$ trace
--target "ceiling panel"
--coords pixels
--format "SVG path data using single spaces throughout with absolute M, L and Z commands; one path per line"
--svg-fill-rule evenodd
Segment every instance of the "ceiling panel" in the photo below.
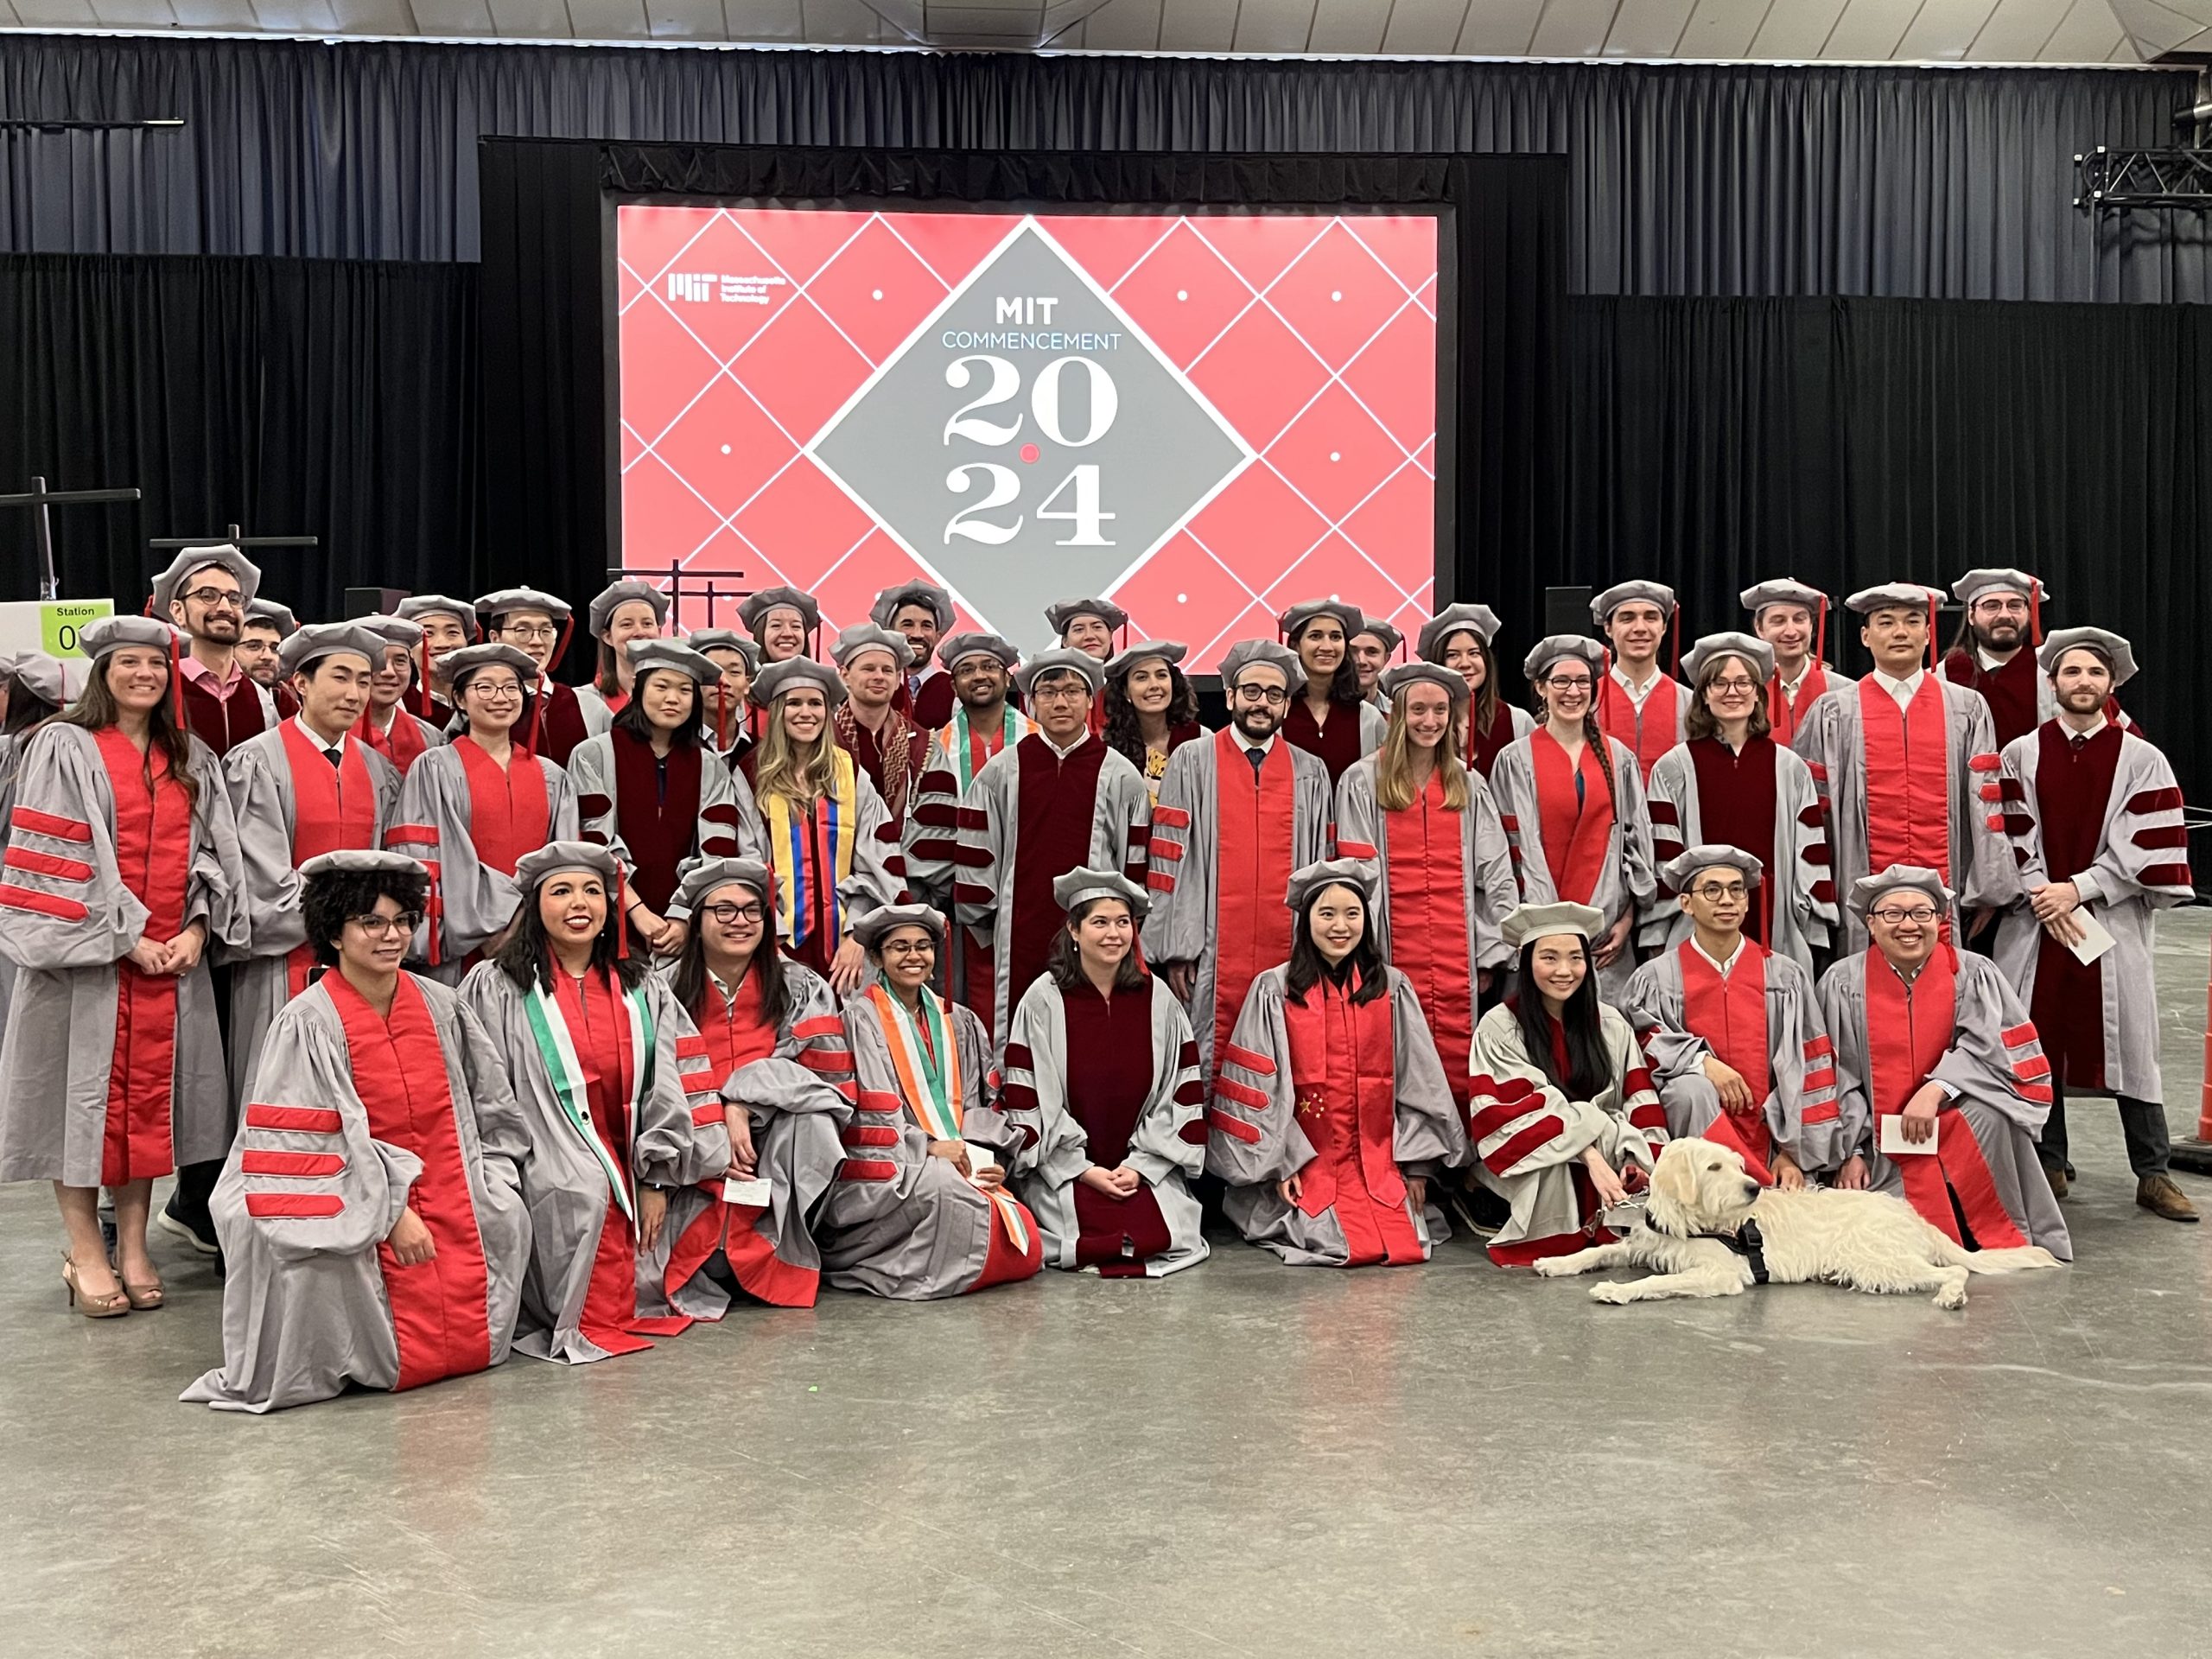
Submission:
M 1241 0 L 1233 40 L 1236 51 L 1259 54 L 1302 54 L 1307 49 L 1317 0 Z
M 416 33 L 415 17 L 406 0 L 328 0 L 340 33 L 380 36 L 408 35 Z
M 1318 54 L 1365 54 L 1379 51 L 1388 18 L 1388 7 L 1373 3 L 1373 0 L 1317 0 L 1306 50 Z
M 1159 47 L 1165 51 L 1225 51 L 1230 49 L 1238 0 L 1164 0 Z
M 2158 52 L 2171 50 L 2192 41 L 2206 26 L 2196 19 L 2153 0 L 2111 0 L 2111 9 L 2126 33 L 2147 51 Z
M 644 0 L 649 32 L 655 40 L 701 40 L 721 41 L 728 38 L 721 0 Z
M 1738 58 L 1746 54 L 1774 0 L 1698 0 L 1677 48 L 1677 56 L 1691 59 Z
M 1847 61 L 1889 60 L 1923 0 L 1848 0 L 1819 54 L 1824 59 Z
M 98 19 L 88 0 L 16 0 L 16 9 L 24 25 L 32 28 L 90 28 L 97 26 Z
M 490 33 L 493 24 L 486 0 L 409 0 L 420 32 L 427 35 L 443 37 L 483 36 Z M 256 0 L 265 13 L 270 0 Z
M 1382 49 L 1386 53 L 1420 55 L 1450 54 L 1455 48 L 1470 0 L 1395 0 L 1389 13 Z
M 1605 55 L 1641 58 L 1663 58 L 1674 56 L 1696 0 L 1621 0 L 1603 47 Z
M 1897 45 L 1894 55 L 1910 61 L 1932 62 L 1957 61 L 1962 60 L 1994 10 L 1995 0 L 1928 0 L 1912 19 Z
M 259 27 L 250 0 L 171 0 L 180 27 L 188 29 L 229 30 L 251 30 Z
M 1528 53 L 1544 7 L 1544 0 L 1471 0 L 1460 31 L 1458 50 L 1460 54 L 1492 57 L 1516 57 Z
M 1804 60 L 1816 58 L 1843 9 L 1844 0 L 1780 0 L 1770 9 L 1753 41 L 1749 55 L 1758 59 Z
M 2072 0 L 2000 0 L 1967 50 L 1967 61 L 2032 62 L 2066 15 Z
M 175 26 L 177 19 L 168 0 L 93 0 L 94 13 L 102 25 L 129 29 L 168 29 Z
M 1109 0 L 1084 21 L 1084 45 L 1091 50 L 1146 51 L 1159 49 L 1161 0 Z
M 2107 0 L 2074 0 L 2074 4 L 2038 55 L 2037 61 L 2058 63 L 2107 61 L 2126 35 Z
M 1567 58 L 1596 56 L 1601 52 L 1621 0 L 1548 0 L 1529 49 L 1535 56 Z

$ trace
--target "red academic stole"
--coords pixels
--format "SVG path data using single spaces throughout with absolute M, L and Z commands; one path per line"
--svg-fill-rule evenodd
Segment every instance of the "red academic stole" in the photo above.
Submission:
M 1751 892 L 1754 902 L 1744 931 L 1747 938 L 1764 944 L 1772 938 L 1771 917 L 1775 893 L 1780 886 L 1778 857 L 1776 845 L 1777 745 L 1770 737 L 1750 737 L 1740 754 L 1733 752 L 1718 737 L 1691 740 L 1687 745 L 1695 776 L 1700 835 L 1704 842 L 1733 847 L 1758 857 L 1766 875 Z M 1673 810 L 1667 802 L 1653 802 L 1655 823 L 1662 810 Z
M 519 858 L 548 844 L 550 825 L 550 805 L 544 773 L 530 751 L 518 743 L 512 746 L 508 766 L 503 768 L 473 739 L 464 734 L 451 745 L 461 759 L 470 797 L 470 838 L 480 863 L 512 878 Z
M 294 797 L 294 818 L 290 853 L 295 870 L 312 858 L 334 851 L 369 849 L 376 848 L 376 791 L 359 745 L 344 744 L 341 765 L 334 769 L 323 752 L 291 721 L 279 728 Z M 305 989 L 315 959 L 313 945 L 302 943 L 287 957 L 288 995 L 295 996 Z
M 2035 649 L 2024 647 L 1995 670 L 1983 669 L 1976 652 L 1961 646 L 1948 652 L 1943 661 L 1944 673 L 1952 683 L 1978 691 L 1989 704 L 1999 752 L 2012 741 L 2035 730 L 2038 724 L 2038 696 L 2041 674 Z
M 395 707 L 389 731 L 378 731 L 372 715 L 365 715 L 354 730 L 360 740 L 391 762 L 404 778 L 416 760 L 427 752 L 428 745 L 420 725 L 403 708 Z
M 664 912 L 676 890 L 677 866 L 693 851 L 697 834 L 702 768 L 702 751 L 696 745 L 672 745 L 666 758 L 665 788 L 651 743 L 620 728 L 611 732 L 618 830 L 632 859 L 632 888 L 654 913 Z
M 1213 1053 L 1222 1054 L 1250 985 L 1258 974 L 1289 959 L 1292 918 L 1283 901 L 1291 874 L 1296 771 L 1287 742 L 1272 744 L 1255 779 L 1245 747 L 1231 727 L 1215 737 L 1215 818 L 1217 842 Z
M 423 1167 L 409 1192 L 407 1205 L 430 1230 L 435 1252 L 429 1262 L 403 1268 L 387 1241 L 376 1245 L 400 1360 L 396 1391 L 486 1369 L 491 1362 L 487 1272 L 440 1037 L 426 999 L 410 976 L 401 974 L 389 1016 L 381 1018 L 343 976 L 333 971 L 321 981 L 341 1023 L 347 1047 L 350 1079 L 365 1109 L 371 1136 L 417 1155 Z
M 1785 694 L 1779 670 L 1770 677 L 1767 689 L 1767 708 L 1773 740 L 1780 745 L 1790 746 L 1805 715 L 1827 688 L 1823 665 L 1816 662 L 1808 665 L 1794 701 Z
M 1319 757 L 1328 768 L 1332 791 L 1346 769 L 1362 759 L 1362 703 L 1332 702 L 1325 724 L 1317 722 L 1303 694 L 1294 694 L 1280 734 L 1290 743 Z
M 108 1186 L 168 1174 L 174 1169 L 173 1106 L 176 1052 L 178 976 L 146 975 L 125 957 L 116 962 L 118 1005 L 104 1133 L 101 1184 Z M 163 943 L 182 931 L 193 837 L 192 809 L 182 785 L 171 776 L 166 757 L 157 747 L 143 754 L 121 730 L 111 726 L 93 734 L 115 803 L 114 853 L 120 880 L 149 912 L 142 932 Z
M 1956 951 L 1948 944 L 1939 945 L 1910 987 L 1876 948 L 1867 950 L 1865 965 L 1868 1091 L 1875 1118 L 1875 1144 L 1879 1145 L 1881 1120 L 1899 1113 L 1939 1063 L 1955 1039 L 1956 1021 Z M 1953 1211 L 1953 1192 L 1980 1249 L 2012 1248 L 2025 1243 L 2004 1207 L 1965 1116 L 1954 1111 L 1940 1116 L 1936 1153 L 1895 1157 L 1908 1200 L 1923 1218 L 1956 1243 L 1962 1243 Z
M 813 1306 L 818 1298 L 819 1270 L 785 1262 L 756 1226 L 766 1207 L 728 1204 L 721 1198 L 722 1180 L 716 1179 L 701 1184 L 711 1198 L 672 1245 L 663 1280 L 664 1293 L 671 1296 L 691 1280 L 718 1249 L 723 1252 L 740 1286 L 748 1294 L 774 1306 Z M 729 1000 L 709 976 L 696 1017 L 709 1071 L 719 1088 L 739 1067 L 772 1055 L 780 1036 L 777 1026 L 766 1019 L 760 975 L 749 969 Z M 724 1108 L 729 1116 L 747 1110 L 734 1099 Z
M 629 1173 L 636 1128 L 629 1112 L 637 1066 L 648 1061 L 632 1052 L 630 1027 L 619 983 L 604 969 L 594 968 L 582 982 L 560 970 L 554 973 L 556 995 L 584 1079 L 588 1125 L 613 1167 Z M 636 1230 L 610 1192 L 607 1198 L 579 1325 L 585 1338 L 613 1356 L 639 1351 L 652 1345 L 644 1336 L 678 1334 L 692 1322 L 687 1318 L 640 1318 L 636 1308 Z
M 1472 1091 L 1468 1064 L 1473 1024 L 1473 976 L 1466 954 L 1466 876 L 1462 816 L 1446 810 L 1441 778 L 1433 770 L 1420 798 L 1404 810 L 1385 813 L 1386 884 L 1391 914 L 1391 960 L 1411 981 L 1429 1022 L 1455 1100 L 1464 1111 Z
M 255 685 L 241 673 L 227 697 L 217 696 L 195 677 L 179 673 L 185 721 L 189 730 L 219 757 L 226 755 L 231 748 L 265 729 L 265 714 Z
M 1547 728 L 1540 728 L 1532 734 L 1531 753 L 1546 861 L 1558 899 L 1589 904 L 1605 865 L 1614 820 L 1612 798 L 1592 746 L 1586 742 L 1578 762 L 1570 762 L 1565 750 Z M 1579 768 L 1584 799 L 1578 803 L 1575 781 Z
M 1915 865 L 1934 870 L 1948 887 L 1953 885 L 1949 864 L 1949 742 L 1945 701 L 1941 682 L 1931 673 L 1924 675 L 1907 711 L 1870 675 L 1859 681 L 1858 690 L 1863 740 L 1868 870 L 1878 873 L 1894 864 Z
M 525 698 L 525 707 L 514 731 L 518 747 L 526 739 L 531 750 L 564 767 L 575 747 L 589 735 L 575 689 L 563 683 L 543 678 L 537 693 Z
M 1660 675 L 1639 709 L 1636 703 L 1609 672 L 1600 679 L 1598 714 L 1601 730 L 1629 746 L 1636 754 L 1643 779 L 1648 780 L 1656 760 L 1676 745 L 1678 683 L 1669 676 Z
M 1724 976 L 1691 940 L 1681 943 L 1676 953 L 1685 987 L 1685 1024 L 1689 1033 L 1703 1039 L 1717 1058 L 1743 1077 L 1753 1099 L 1751 1108 L 1740 1113 L 1726 1109 L 1706 1133 L 1707 1138 L 1731 1144 L 1762 1166 L 1771 1166 L 1772 1142 L 1764 1106 L 1772 1085 L 1765 992 L 1766 949 L 1747 939 L 1740 943 L 1732 971 Z
M 1389 993 L 1357 1005 L 1325 975 L 1306 991 L 1304 1006 L 1287 996 L 1284 1006 L 1297 1122 L 1317 1154 L 1300 1172 L 1300 1211 L 1310 1218 L 1333 1209 L 1347 1242 L 1350 1266 L 1420 1262 L 1422 1258 L 1419 1236 L 1406 1208 L 1408 1193 L 1395 1159 L 1395 1061 L 1392 997 Z
M 2112 806 L 2111 797 L 2124 738 L 2120 728 L 2109 723 L 2077 748 L 2065 728 L 2055 719 L 2039 728 L 2035 787 L 2045 870 L 2050 881 L 2064 881 L 2093 867 Z M 2044 931 L 2040 936 L 2030 1015 L 2052 1065 L 2067 1085 L 2095 1091 L 2104 1089 L 2104 993 L 2101 960 L 2085 965 Z M 2018 787 L 2008 779 L 2002 789 Z

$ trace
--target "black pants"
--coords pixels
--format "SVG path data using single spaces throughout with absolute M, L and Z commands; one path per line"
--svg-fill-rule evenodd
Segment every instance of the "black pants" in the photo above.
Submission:
M 220 1159 L 181 1166 L 177 1170 L 175 1188 L 166 1207 L 169 1213 L 205 1238 L 214 1235 L 208 1205 L 225 1160 Z M 226 1063 L 232 1036 L 231 991 L 233 963 L 210 965 L 210 982 L 214 999 L 221 1043 Z
M 2123 1096 L 2115 1096 L 2130 1167 L 2139 1179 L 2167 1173 L 2170 1156 L 2170 1133 L 2163 1104 Z M 2064 1088 L 2053 1072 L 2054 1102 L 2039 1141 L 2039 1157 L 2045 1166 L 2062 1168 L 2070 1179 L 2075 1173 L 2069 1160 Z

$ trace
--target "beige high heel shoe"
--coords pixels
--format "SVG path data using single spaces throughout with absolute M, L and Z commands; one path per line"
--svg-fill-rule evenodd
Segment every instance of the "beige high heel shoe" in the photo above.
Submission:
M 97 1296 L 80 1289 L 73 1260 L 65 1253 L 61 1275 L 68 1294 L 69 1305 L 90 1319 L 105 1319 L 126 1315 L 132 1310 L 128 1293 L 120 1289 L 105 1296 Z M 79 1306 L 80 1295 L 83 1306 Z

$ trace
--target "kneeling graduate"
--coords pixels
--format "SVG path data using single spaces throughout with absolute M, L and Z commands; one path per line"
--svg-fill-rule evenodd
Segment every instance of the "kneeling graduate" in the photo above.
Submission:
M 222 1409 L 258 1413 L 332 1397 L 348 1386 L 399 1390 L 491 1367 L 507 1356 L 531 1237 L 518 1168 L 530 1154 L 522 1117 L 483 1026 L 449 988 L 399 969 L 426 902 L 429 873 L 414 859 L 366 849 L 312 857 L 302 866 L 302 922 L 323 973 L 277 1013 L 264 1036 L 239 1132 L 210 1202 L 226 1263 L 223 1320 L 225 1360 L 181 1396 Z
M 1052 891 L 1066 918 L 1044 973 L 1027 989 L 1015 1012 L 1006 1054 L 1005 1103 L 1011 1116 L 1035 1126 L 1035 1149 L 1018 1167 L 1016 1185 L 1045 1229 L 1048 1261 L 1066 1270 L 1095 1268 L 1103 1277 L 1158 1277 L 1205 1260 L 1208 1250 L 1188 1180 L 1201 1170 L 1205 1143 L 1198 1048 L 1181 1002 L 1145 968 L 1135 950 L 1136 931 L 1147 906 L 1146 891 L 1114 869 L 1077 868 L 1056 878 Z
M 1044 1261 L 1036 1219 L 1005 1187 L 1006 1168 L 1031 1136 L 995 1109 L 998 1084 L 982 1021 L 965 1007 L 948 1004 L 929 988 L 945 924 L 940 912 L 925 905 L 880 906 L 851 924 L 872 969 L 872 982 L 844 1002 L 843 1026 L 856 1088 L 856 1114 L 845 1135 L 848 1154 L 823 1210 L 819 1234 L 825 1270 L 833 1286 L 902 1300 L 934 1300 L 1033 1277 Z
M 1379 872 L 1366 861 L 1338 860 L 1309 865 L 1292 875 L 1287 900 L 1296 918 L 1288 963 L 1258 975 L 1217 1065 L 1206 1167 L 1229 1184 L 1224 1211 L 1245 1237 L 1295 1265 L 1358 1266 L 1427 1261 L 1433 1243 L 1424 1213 L 1427 1178 L 1467 1159 L 1465 1128 L 1410 981 L 1382 961 L 1366 923 Z
M 534 1231 L 516 1345 L 525 1355 L 581 1363 L 652 1347 L 646 1337 L 679 1333 L 691 1320 L 647 1313 L 663 1296 L 656 1262 L 671 1191 L 721 1173 L 731 1160 L 721 1101 L 692 1023 L 670 989 L 627 952 L 617 861 L 607 848 L 562 840 L 522 857 L 514 878 L 520 897 L 511 936 L 495 957 L 470 970 L 461 997 L 481 1020 L 513 1085 L 530 1139 L 521 1180 Z

